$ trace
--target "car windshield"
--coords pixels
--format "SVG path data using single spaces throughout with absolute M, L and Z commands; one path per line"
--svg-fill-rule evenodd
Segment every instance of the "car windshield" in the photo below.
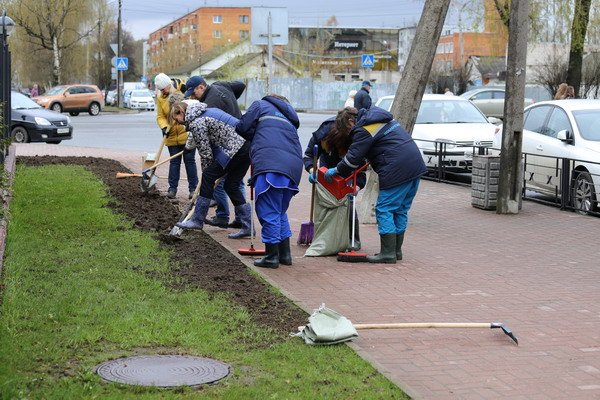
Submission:
M 393 98 L 388 98 L 386 99 L 382 99 L 379 104 L 378 107 L 379 107 L 385 110 L 390 111 L 393 102 Z
M 36 103 L 30 99 L 26 96 L 19 93 L 11 92 L 11 109 L 15 110 L 30 109 L 37 109 L 42 108 Z
M 589 110 L 585 110 L 573 111 L 573 115 L 575 119 L 581 135 L 584 139 L 592 141 L 600 141 L 600 131 L 598 128 L 600 125 L 600 109 L 591 109 Z
M 483 114 L 471 103 L 467 101 L 462 101 L 450 100 L 446 101 L 442 100 L 427 100 L 422 102 L 416 120 L 416 124 L 445 124 L 468 123 L 490 123 Z
M 47 95 L 56 95 L 61 93 L 67 88 L 64 86 L 58 86 L 51 88 L 44 94 Z
M 146 90 L 135 90 L 137 91 L 133 91 L 131 95 L 133 97 L 152 97 L 152 93 L 150 91 Z

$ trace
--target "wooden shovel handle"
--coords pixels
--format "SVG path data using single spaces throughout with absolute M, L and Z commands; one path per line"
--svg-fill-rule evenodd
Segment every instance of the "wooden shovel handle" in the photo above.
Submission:
M 177 153 L 160 162 L 157 163 L 143 171 L 143 172 L 147 172 L 153 170 L 154 170 L 159 166 L 177 157 L 181 156 L 184 152 L 185 150 L 182 151 Z

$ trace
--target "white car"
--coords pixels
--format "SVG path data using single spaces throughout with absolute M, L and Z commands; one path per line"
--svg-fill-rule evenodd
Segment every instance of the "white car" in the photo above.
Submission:
M 495 125 L 476 107 L 470 102 L 462 97 L 432 94 L 424 94 L 413 130 L 412 137 L 421 151 L 428 169 L 433 170 L 437 169 L 441 158 L 441 162 L 447 172 L 471 172 L 473 153 L 478 153 L 480 149 L 492 146 L 495 135 L 499 128 Z M 384 96 L 376 101 L 376 106 L 389 111 L 395 96 Z M 445 148 L 445 152 L 441 151 Z
M 525 183 L 527 189 L 554 196 L 562 194 L 561 176 L 563 168 L 563 159 L 570 159 L 568 175 L 570 196 L 570 205 L 582 213 L 597 210 L 600 190 L 600 100 L 570 99 L 540 102 L 526 108 L 524 112 L 524 125 L 522 145 L 525 168 Z M 494 140 L 494 147 L 501 148 L 501 134 Z
M 139 90 L 133 90 L 128 98 L 127 102 L 127 106 L 132 109 L 149 110 L 154 111 L 155 107 L 155 103 L 154 99 L 153 94 L 150 90 L 144 89 Z

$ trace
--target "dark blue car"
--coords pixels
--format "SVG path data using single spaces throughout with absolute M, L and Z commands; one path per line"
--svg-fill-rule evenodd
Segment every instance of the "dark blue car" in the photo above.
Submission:
M 11 94 L 11 136 L 14 142 L 18 143 L 35 142 L 44 142 L 57 144 L 64 140 L 71 139 L 73 130 L 69 117 L 56 112 L 45 109 L 24 95 L 13 91 Z

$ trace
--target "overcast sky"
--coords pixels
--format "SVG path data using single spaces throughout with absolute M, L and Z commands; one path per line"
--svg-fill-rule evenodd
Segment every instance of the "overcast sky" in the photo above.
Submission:
M 401 27 L 415 24 L 418 20 L 425 0 L 253 0 L 132 0 L 122 0 L 122 14 L 125 28 L 133 34 L 136 39 L 146 38 L 149 33 L 199 7 L 206 6 L 244 6 L 288 7 L 289 23 L 293 25 L 322 25 L 330 16 L 335 15 L 340 26 L 372 27 Z

